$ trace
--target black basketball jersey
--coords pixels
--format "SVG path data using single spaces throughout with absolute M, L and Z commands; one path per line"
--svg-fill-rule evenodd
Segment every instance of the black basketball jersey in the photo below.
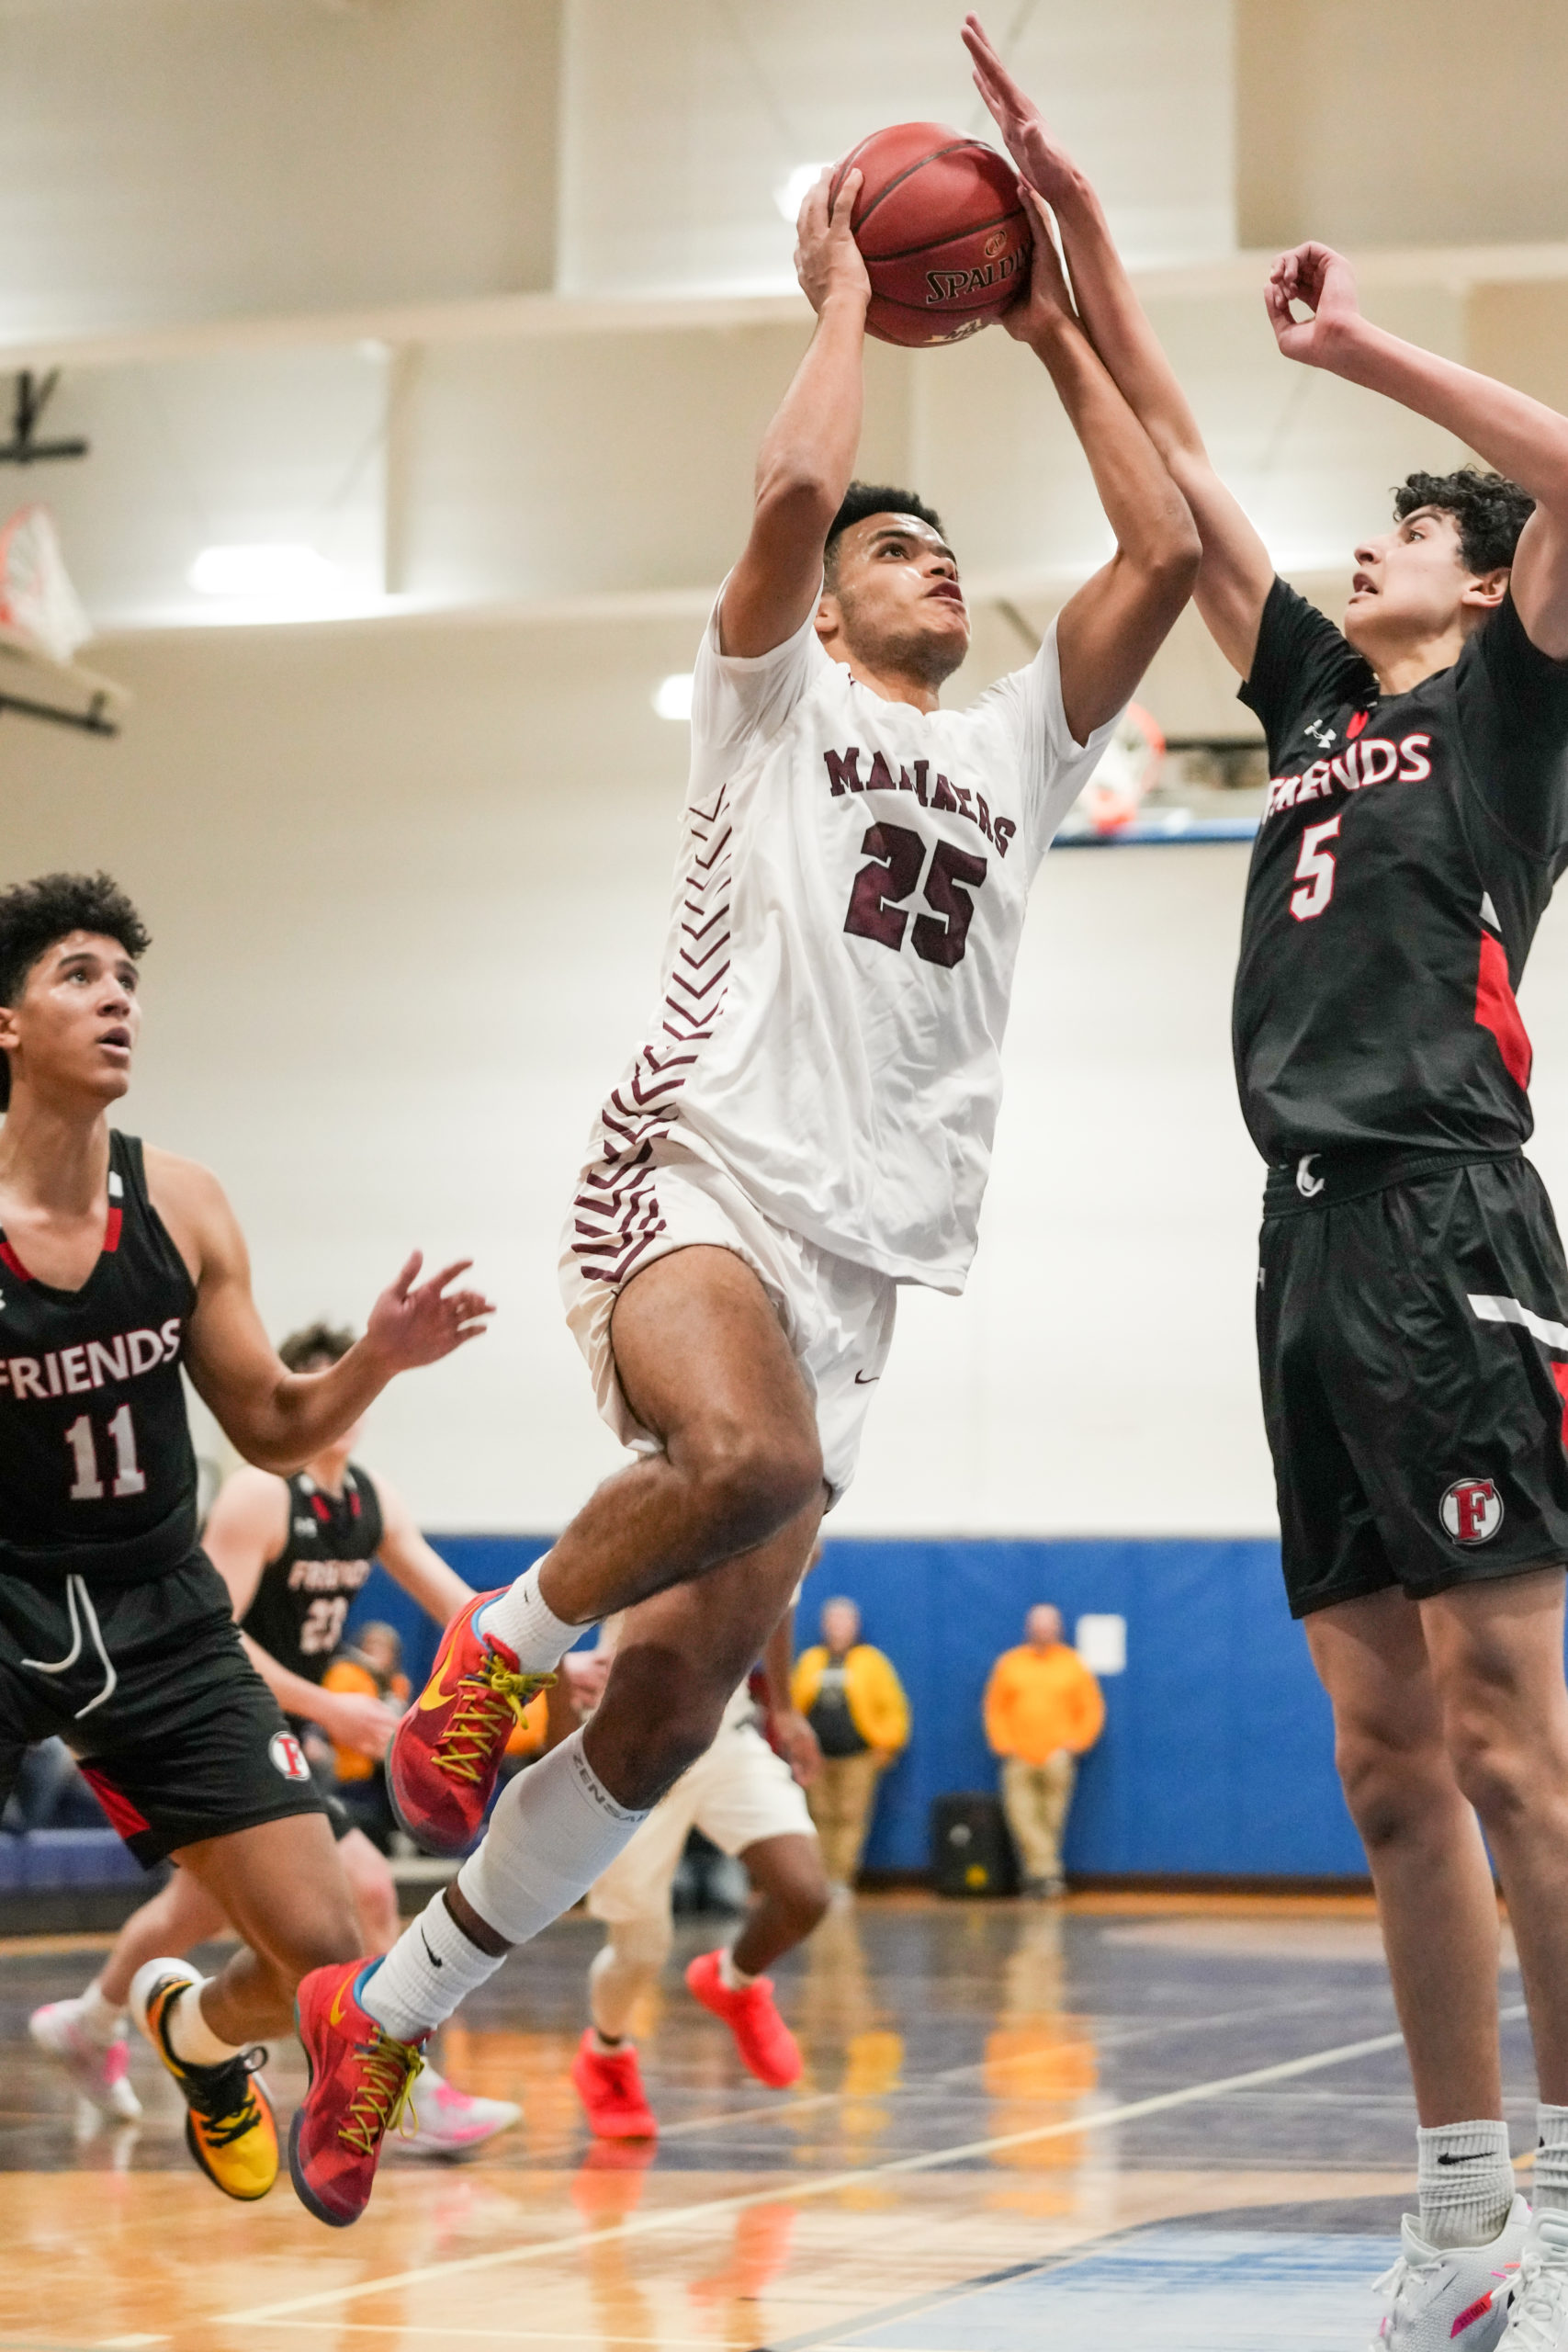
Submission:
M 375 1486 L 363 1468 L 347 1465 L 340 1496 L 332 1496 L 303 1471 L 288 1480 L 288 1528 L 283 1549 L 266 1566 L 242 1624 L 244 1632 L 282 1666 L 306 1679 L 319 1684 L 338 1645 L 352 1600 L 367 1580 L 383 1535 L 383 1515 Z
M 197 1471 L 179 1368 L 196 1292 L 185 1262 L 147 1196 L 141 1141 L 111 1131 L 107 1214 L 102 1250 L 86 1282 L 76 1291 L 60 1290 L 34 1277 L 0 1232 L 0 1571 L 73 1574 L 122 1585 L 151 1579 L 186 1560 L 197 1542 Z
M 1510 595 L 1467 642 L 1457 662 L 1401 695 L 1382 695 L 1372 669 L 1329 620 L 1277 579 L 1266 606 L 1251 675 L 1240 695 L 1265 724 L 1272 775 L 1247 882 L 1233 1018 L 1234 1054 L 1244 1116 L 1259 1151 L 1276 1165 L 1313 1153 L 1370 1147 L 1470 1157 L 1517 1149 L 1530 1135 L 1530 1048 L 1513 994 L 1568 847 L 1568 663 L 1552 662 L 1529 642 Z

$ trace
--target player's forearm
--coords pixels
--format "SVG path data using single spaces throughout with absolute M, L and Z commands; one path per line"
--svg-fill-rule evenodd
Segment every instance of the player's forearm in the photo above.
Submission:
M 1568 418 L 1510 386 L 1392 335 L 1359 316 L 1337 323 L 1323 337 L 1321 365 L 1328 371 L 1388 397 L 1450 432 L 1487 463 L 1519 484 L 1542 505 L 1561 516 L 1568 516 Z
M 1071 197 L 1058 201 L 1055 209 L 1078 311 L 1090 340 L 1122 394 L 1167 463 L 1186 454 L 1208 461 L 1199 426 L 1177 376 L 1145 312 L 1111 237 L 1104 211 L 1092 187 L 1078 175 Z
M 846 289 L 830 293 L 818 316 L 812 341 L 760 447 L 756 473 L 757 506 L 787 502 L 809 509 L 814 523 L 819 515 L 824 535 L 853 476 L 863 413 L 863 354 L 865 301 L 856 291 Z
M 251 1661 L 286 1713 L 324 1723 L 324 1717 L 331 1713 L 330 1694 L 323 1694 L 317 1686 L 287 1669 L 242 1630 L 240 1638 Z
M 254 1465 L 287 1476 L 294 1474 L 316 1453 L 340 1438 L 372 1405 L 399 1368 L 367 1340 L 360 1340 L 336 1364 L 318 1374 L 290 1374 L 278 1367 L 276 1377 L 268 1385 L 220 1408 L 210 1396 L 208 1399 L 237 1450 Z
M 1048 372 L 1089 464 L 1098 493 L 1122 554 L 1128 563 L 1154 577 L 1182 574 L 1190 581 L 1201 549 L 1191 514 L 1153 444 L 1077 322 L 1061 321 L 1040 334 L 1032 345 Z

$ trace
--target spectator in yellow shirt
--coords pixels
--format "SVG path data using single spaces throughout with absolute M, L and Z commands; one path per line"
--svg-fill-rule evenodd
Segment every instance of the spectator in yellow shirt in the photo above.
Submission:
M 821 1750 L 821 1769 L 805 1791 L 829 1883 L 836 1896 L 842 1897 L 853 1885 L 871 1822 L 879 1775 L 907 1744 L 909 1733 L 908 1702 L 892 1662 L 879 1650 L 860 1641 L 861 1613 L 853 1601 L 839 1597 L 825 1603 L 819 1619 L 823 1641 L 804 1652 L 794 1668 L 790 1691 L 795 1710 L 809 1723 Z
M 1022 1864 L 1024 1894 L 1055 1898 L 1066 1892 L 1061 1865 L 1061 1840 L 1075 1783 L 1077 1758 L 1092 1747 L 1103 1726 L 1104 1703 L 1097 1678 L 1063 1637 L 1063 1620 L 1056 1607 L 1042 1603 L 1029 1610 L 1024 1644 L 1001 1655 L 992 1669 L 984 1699 L 984 1724 L 989 1747 L 1001 1759 L 1002 1804 Z

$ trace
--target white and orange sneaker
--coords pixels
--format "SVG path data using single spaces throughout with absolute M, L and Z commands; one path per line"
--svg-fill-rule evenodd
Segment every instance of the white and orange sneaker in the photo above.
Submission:
M 66 2072 L 81 2098 L 89 2103 L 99 2116 L 116 2122 L 134 2121 L 141 2116 L 141 2104 L 129 2079 L 129 2032 L 123 2029 L 107 2044 L 88 2032 L 81 2019 L 79 2000 L 67 1998 L 35 2009 L 28 2020 L 31 2041 Z
M 521 2119 L 522 2108 L 515 2103 L 464 2094 L 439 2075 L 427 2063 L 420 2077 L 413 2131 L 406 2136 L 393 2135 L 385 2153 L 408 2157 L 452 2156 L 465 2154 L 514 2125 Z
M 1504 2230 L 1489 2245 L 1438 2250 L 1422 2239 L 1414 2216 L 1403 2217 L 1400 2257 L 1376 2286 L 1392 2305 L 1371 2342 L 1371 2352 L 1496 2352 L 1508 2322 L 1511 2287 L 1518 2270 L 1530 2222 L 1529 2208 L 1522 2197 L 1516 2197 Z

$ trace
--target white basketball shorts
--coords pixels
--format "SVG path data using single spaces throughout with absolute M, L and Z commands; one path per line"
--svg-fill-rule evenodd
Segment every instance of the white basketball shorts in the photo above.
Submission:
M 602 1206 L 583 1183 L 563 1230 L 559 1272 L 567 1318 L 590 1368 L 600 1414 L 624 1444 L 643 1453 L 662 1451 L 661 1442 L 638 1424 L 619 1385 L 610 1339 L 611 1316 L 623 1283 L 658 1259 L 695 1244 L 730 1249 L 753 1269 L 772 1301 L 814 1400 L 830 1507 L 845 1491 L 853 1475 L 863 1420 L 887 1357 L 895 1322 L 897 1285 L 890 1278 L 827 1251 L 764 1217 L 730 1177 L 678 1145 L 665 1141 L 637 1171 L 635 1216 L 616 1223 L 615 1206 Z
M 599 1921 L 616 1923 L 668 1915 L 671 1887 L 691 1829 L 695 1826 L 732 1859 L 764 1839 L 784 1835 L 816 1836 L 803 1792 L 784 1762 L 751 1724 L 723 1727 L 710 1748 L 676 1782 L 589 1893 L 588 1910 Z

